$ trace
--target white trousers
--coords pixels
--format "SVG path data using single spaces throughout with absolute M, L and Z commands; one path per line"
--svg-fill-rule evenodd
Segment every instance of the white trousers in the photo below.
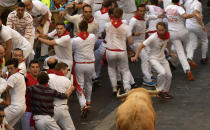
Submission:
M 61 128 L 63 130 L 75 130 L 75 129 L 72 119 L 68 110 L 68 106 L 66 105 L 58 105 L 60 106 L 55 106 L 54 109 L 54 118 L 57 123 Z
M 37 129 L 38 130 L 61 130 L 59 126 L 57 124 L 54 118 L 48 115 L 34 115 L 33 118 L 35 121 L 35 126 Z
M 32 51 L 29 55 L 27 59 L 27 63 L 29 64 L 31 60 L 32 61 L 34 58 L 35 53 L 33 49 L 34 45 L 35 32 L 35 28 L 33 28 L 32 33 L 32 35 L 29 41 L 30 42 L 32 47 Z
M 31 129 L 30 122 L 32 114 L 31 112 L 25 112 L 21 119 L 22 130 L 30 130 Z
M 143 75 L 143 80 L 146 82 L 150 82 L 152 81 L 151 76 L 152 76 L 151 71 L 151 65 L 149 61 L 149 55 L 148 57 L 149 49 L 147 46 L 146 48 L 144 48 L 142 49 L 140 55 L 139 53 L 139 57 L 141 60 L 141 69 L 144 76 Z M 132 45 L 130 45 L 131 48 L 135 53 L 138 47 L 141 43 L 140 42 L 136 42 Z
M 190 66 L 187 60 L 187 59 L 184 48 L 183 49 L 183 45 L 184 44 L 185 45 L 187 46 L 185 47 L 189 46 L 190 42 L 189 44 L 189 34 L 187 30 L 185 29 L 183 29 L 179 31 L 170 31 L 170 40 L 173 44 L 176 51 L 181 64 L 185 73 L 186 73 L 187 70 L 190 70 Z
M 204 32 L 204 31 L 200 25 L 194 25 L 194 26 L 187 24 L 186 27 L 189 31 L 189 33 L 190 43 L 188 48 L 186 48 L 187 53 L 187 57 L 190 59 L 193 59 L 193 57 L 195 49 L 197 49 L 198 43 L 199 41 L 201 44 L 201 46 L 202 58 L 206 58 L 208 50 L 208 36 L 206 32 Z
M 9 106 L 5 108 L 4 113 L 5 111 L 5 118 L 8 123 L 11 127 L 14 127 L 15 125 L 21 118 L 25 112 L 26 108 L 26 105 L 18 106 L 20 105 L 9 105 Z
M 131 87 L 130 83 L 131 75 L 128 64 L 128 60 L 127 51 L 118 52 L 112 51 L 107 50 L 106 53 L 107 60 L 108 64 L 108 72 L 109 76 L 112 86 L 112 87 L 116 87 L 117 85 L 117 71 L 116 67 L 118 67 L 118 72 L 119 70 L 122 76 L 124 89 L 130 89 Z
M 48 50 L 49 46 L 43 43 L 41 43 L 41 56 L 49 55 L 48 54 Z M 48 34 L 50 23 L 51 22 L 47 21 L 46 22 L 43 27 L 43 34 Z
M 91 102 L 92 86 L 92 82 L 93 74 L 95 70 L 94 67 L 94 63 L 86 64 L 82 64 L 76 63 L 75 68 L 75 73 L 77 81 L 82 90 L 84 90 L 84 93 L 81 92 L 79 95 L 77 92 L 77 96 L 81 107 L 82 109 L 86 104 L 86 102 Z
M 170 88 L 172 77 L 172 75 L 168 61 L 165 59 L 162 60 L 150 59 L 150 62 L 152 66 L 158 73 L 157 82 L 157 86 L 159 91 L 168 92 Z

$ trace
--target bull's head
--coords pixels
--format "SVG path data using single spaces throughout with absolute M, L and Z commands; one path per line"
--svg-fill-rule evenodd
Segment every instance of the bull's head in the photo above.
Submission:
M 138 91 L 138 89 L 141 89 L 141 91 L 145 91 L 149 93 L 148 94 L 152 97 L 156 97 L 158 93 L 158 92 L 157 88 L 156 90 L 149 90 L 142 88 L 135 88 L 137 89 L 132 89 L 132 90 L 126 93 L 122 94 L 120 94 L 120 88 L 117 93 L 117 98 L 124 99 L 131 93 L 135 91 Z

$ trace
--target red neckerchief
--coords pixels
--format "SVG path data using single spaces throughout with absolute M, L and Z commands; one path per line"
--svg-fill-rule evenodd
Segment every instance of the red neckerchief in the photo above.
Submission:
M 141 18 L 139 14 L 137 12 L 134 17 L 135 18 L 138 20 L 144 20 L 144 18 Z
M 179 5 L 181 4 L 177 3 L 174 5 L 181 6 Z
M 114 20 L 113 18 L 112 25 L 116 28 L 117 28 L 122 24 L 123 24 L 121 20 L 122 19 L 119 19 L 115 18 Z
M 16 73 L 20 71 L 22 69 L 18 69 L 16 72 Z M 7 79 L 12 75 L 8 74 Z
M 55 4 L 56 9 L 59 9 L 60 7 L 60 5 L 59 4 Z
M 89 35 L 89 33 L 87 32 L 82 32 L 78 33 L 78 35 L 81 39 L 86 40 Z
M 57 32 L 54 36 L 54 37 L 57 36 L 58 36 L 58 38 L 62 37 L 63 36 L 69 35 L 69 32 L 66 30 L 64 34 L 60 35 L 59 36 Z
M 109 8 L 103 8 L 100 10 L 101 14 L 109 13 L 108 12 Z
M 81 17 L 86 21 L 86 22 L 91 23 L 94 21 L 94 17 L 92 15 L 92 18 L 88 21 L 84 19 L 84 16 Z
M 165 32 L 164 36 L 159 35 L 157 31 L 157 33 L 158 37 L 163 40 L 168 40 L 170 37 L 170 33 L 169 32 Z
M 49 74 L 55 74 L 56 72 L 56 70 L 50 69 L 49 68 L 46 72 Z
M 60 76 L 64 76 L 64 74 L 60 71 L 49 69 L 47 71 L 48 74 L 55 74 Z

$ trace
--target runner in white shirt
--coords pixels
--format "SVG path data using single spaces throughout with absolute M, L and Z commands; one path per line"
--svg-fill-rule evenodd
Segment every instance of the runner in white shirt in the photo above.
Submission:
M 61 62 L 56 65 L 55 70 L 58 72 L 54 74 L 49 74 L 49 79 L 50 79 L 48 83 L 50 88 L 54 89 L 61 93 L 65 93 L 71 88 L 73 93 L 74 87 L 72 81 L 71 81 L 66 77 L 65 76 L 68 72 L 68 65 L 62 62 Z M 61 99 L 55 98 L 54 101 L 54 118 L 58 125 L 64 130 L 75 130 L 75 128 L 69 112 L 69 108 L 67 104 L 68 100 L 69 99 Z
M 24 59 L 23 52 L 20 48 L 15 48 L 12 53 L 12 58 L 14 58 L 18 59 L 19 64 L 18 65 L 19 73 L 23 74 L 26 78 L 27 69 L 26 71 L 26 64 Z
M 158 19 L 162 14 L 160 16 L 152 15 L 145 15 L 146 8 L 144 4 L 142 4 L 138 6 L 137 9 L 138 10 L 134 17 L 132 18 L 131 19 L 129 23 L 129 27 L 131 30 L 133 34 L 134 44 L 130 45 L 131 49 L 135 52 L 140 44 L 145 40 L 146 27 L 146 23 L 151 19 Z M 155 82 L 150 78 L 152 77 L 151 70 L 151 66 L 149 62 L 149 59 L 148 54 L 150 49 L 149 47 L 142 49 L 140 56 L 139 54 L 139 58 L 141 59 L 141 68 L 144 76 L 143 79 L 143 84 L 149 86 L 154 86 L 155 84 Z
M 118 0 L 117 3 L 120 9 L 121 7 L 123 10 L 123 19 L 128 20 L 126 21 L 130 21 L 130 20 L 133 16 L 137 10 L 135 2 L 135 0 Z
M 18 5 L 18 6 L 15 11 L 12 12 L 8 15 L 7 20 L 7 24 L 5 24 L 18 32 L 23 36 L 30 42 L 32 47 L 33 47 L 34 43 L 35 29 L 33 26 L 33 19 L 31 15 L 27 12 L 25 10 L 25 6 L 21 1 Z M 28 63 L 35 58 L 34 57 L 35 54 L 33 50 L 29 56 L 28 61 Z
M 32 51 L 33 47 L 32 49 L 31 43 L 27 40 L 21 35 L 16 31 L 12 29 L 9 27 L 2 25 L 1 18 L 0 21 L 0 42 L 5 42 L 6 44 L 6 53 L 5 51 L 6 55 L 5 56 L 6 60 L 10 59 L 11 57 L 11 53 L 13 49 L 18 48 L 22 49 L 23 50 L 24 58 L 26 59 Z
M 94 34 L 90 34 L 87 32 L 88 26 L 86 21 L 84 20 L 80 22 L 79 27 L 80 33 L 78 33 L 78 37 L 72 39 L 71 41 L 74 54 L 74 57 L 75 67 L 73 71 L 74 71 L 75 77 L 73 78 L 77 78 L 74 81 L 79 83 L 74 87 L 76 87 L 77 97 L 78 97 L 82 112 L 81 113 L 81 117 L 84 118 L 87 116 L 88 107 L 91 103 L 92 86 L 92 82 L 93 74 L 95 70 L 94 69 L 95 56 L 94 55 L 94 47 L 96 40 L 96 38 Z M 85 93 L 84 91 L 85 89 Z
M 161 0 L 163 1 L 163 6 L 165 10 L 169 5 L 173 5 L 172 0 Z M 183 5 L 184 4 L 183 0 L 181 0 L 176 4 L 179 5 Z
M 116 93 L 117 91 L 117 72 L 116 67 L 117 65 L 118 69 L 122 75 L 123 84 L 125 92 L 127 92 L 131 89 L 130 80 L 130 72 L 128 64 L 128 58 L 127 53 L 126 40 L 128 40 L 128 43 L 131 44 L 133 43 L 132 34 L 128 26 L 129 25 L 126 25 L 121 21 L 123 13 L 123 10 L 119 8 L 115 8 L 114 13 L 114 15 L 115 19 L 111 22 L 110 22 L 105 25 L 106 37 L 107 42 L 106 55 L 107 60 L 108 64 L 108 72 L 111 82 L 111 84 L 113 88 L 113 92 Z
M 48 32 L 51 20 L 51 13 L 48 7 L 41 2 L 42 1 L 34 0 L 36 1 L 28 0 L 22 0 L 22 1 L 25 5 L 27 10 L 32 17 L 33 17 L 34 21 L 34 27 L 35 27 L 37 32 L 45 34 L 49 33 Z M 41 57 L 40 59 L 44 58 L 44 56 L 45 58 L 47 54 L 48 56 L 48 46 L 44 44 L 41 44 Z
M 68 65 L 70 70 L 71 70 L 73 62 L 72 57 L 72 46 L 70 40 L 69 32 L 66 30 L 65 25 L 65 24 L 61 22 L 56 24 L 56 29 L 50 33 L 46 36 L 47 35 L 39 35 L 42 37 L 37 37 L 39 41 L 40 41 L 45 44 L 49 45 L 53 45 L 55 50 L 55 57 L 60 61 L 58 62 L 63 62 L 67 64 Z M 47 37 L 52 38 L 55 40 L 51 40 L 45 39 Z M 47 59 L 46 60 L 47 62 Z
M 207 30 L 203 23 L 202 18 L 202 3 L 197 0 L 187 0 L 184 5 L 187 13 L 189 14 L 195 12 L 198 17 L 199 15 L 199 19 L 198 20 L 195 18 L 187 19 L 185 23 L 186 27 L 189 31 L 190 42 L 189 46 L 191 47 L 186 48 L 187 52 L 187 58 L 191 60 L 193 59 L 193 56 L 194 52 L 198 45 L 198 38 L 201 43 L 201 47 L 202 55 L 201 63 L 206 64 L 208 60 L 207 56 L 208 48 L 208 39 Z
M 183 47 L 182 42 L 187 46 L 189 45 L 189 37 L 188 32 L 184 25 L 184 21 L 183 18 L 185 19 L 194 17 L 194 14 L 186 14 L 184 9 L 180 6 L 176 5 L 178 2 L 179 4 L 179 0 L 173 0 L 171 1 L 175 4 L 174 5 L 169 5 L 166 9 L 166 15 L 168 19 L 168 29 L 170 33 L 170 39 L 173 44 L 178 55 L 178 57 L 185 73 L 187 74 L 189 82 L 190 81 L 195 80 L 190 69 L 190 65 L 192 66 L 192 67 L 196 67 L 196 64 L 192 61 L 188 61 Z M 190 64 L 189 66 L 189 62 Z
M 152 49 L 151 50 L 149 54 L 151 66 L 158 72 L 157 83 L 157 88 L 159 92 L 158 96 L 161 98 L 170 99 L 172 98 L 172 96 L 168 94 L 170 88 L 172 77 L 172 76 L 169 64 L 166 58 L 165 59 L 165 55 L 164 51 L 166 47 L 167 46 L 171 55 L 174 55 L 171 50 L 170 48 L 169 41 L 170 34 L 166 31 L 167 29 L 166 24 L 163 22 L 161 22 L 157 24 L 157 32 L 153 34 L 138 47 L 135 57 L 132 57 L 131 60 L 133 61 L 137 61 L 140 53 L 143 48 L 147 46 L 148 46 Z
M 158 15 L 156 16 L 161 15 L 165 12 L 164 11 L 161 7 L 158 6 L 158 0 L 149 0 L 151 1 L 151 5 L 147 5 L 146 7 L 148 8 L 148 14 L 151 15 Z M 149 32 L 149 35 L 156 32 L 156 26 L 158 22 L 162 22 L 164 20 L 161 18 L 157 18 L 159 19 L 151 19 L 148 21 L 149 25 L 148 30 L 149 30 L 148 34 Z
M 91 33 L 95 34 L 97 37 L 98 33 L 99 26 L 98 24 L 94 18 L 92 14 L 92 10 L 91 6 L 87 5 L 86 4 L 83 8 L 83 14 L 77 14 L 73 16 L 71 16 L 68 14 L 65 13 L 67 12 L 61 12 L 61 16 L 62 15 L 64 14 L 64 18 L 69 21 L 73 23 L 74 23 L 75 27 L 76 27 L 74 31 L 75 36 L 76 35 L 78 31 L 78 25 L 82 20 L 86 20 L 88 23 L 88 32 Z
M 110 21 L 109 15 L 108 12 L 110 8 L 113 8 L 113 4 L 112 3 L 114 2 L 108 1 L 107 2 L 103 2 L 103 8 L 99 11 L 95 12 L 94 16 L 96 20 L 99 24 L 99 28 L 98 37 L 99 37 L 97 43 L 97 48 L 94 53 L 95 55 L 96 60 L 95 63 L 95 70 L 96 74 L 94 75 L 94 79 L 96 79 L 100 76 L 102 63 L 103 58 L 105 50 L 105 42 L 104 44 L 105 34 L 104 30 L 105 28 L 105 24 Z
M 19 60 L 11 58 L 13 59 L 9 59 L 6 64 L 9 74 L 10 75 L 7 81 L 8 87 L 7 85 L 7 90 L 9 90 L 11 99 L 11 103 L 5 110 L 5 116 L 6 120 L 11 126 L 12 127 L 16 126 L 15 125 L 18 121 L 23 115 L 24 114 L 26 109 L 25 98 L 26 87 L 25 80 L 24 76 L 20 73 L 18 71 L 18 61 Z

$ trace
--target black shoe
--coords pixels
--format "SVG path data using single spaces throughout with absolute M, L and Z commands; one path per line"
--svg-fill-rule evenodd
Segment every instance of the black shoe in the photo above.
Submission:
M 131 89 L 138 88 L 139 86 L 135 83 L 131 85 Z
M 208 62 L 208 58 L 202 58 L 201 60 L 201 64 L 207 64 Z

